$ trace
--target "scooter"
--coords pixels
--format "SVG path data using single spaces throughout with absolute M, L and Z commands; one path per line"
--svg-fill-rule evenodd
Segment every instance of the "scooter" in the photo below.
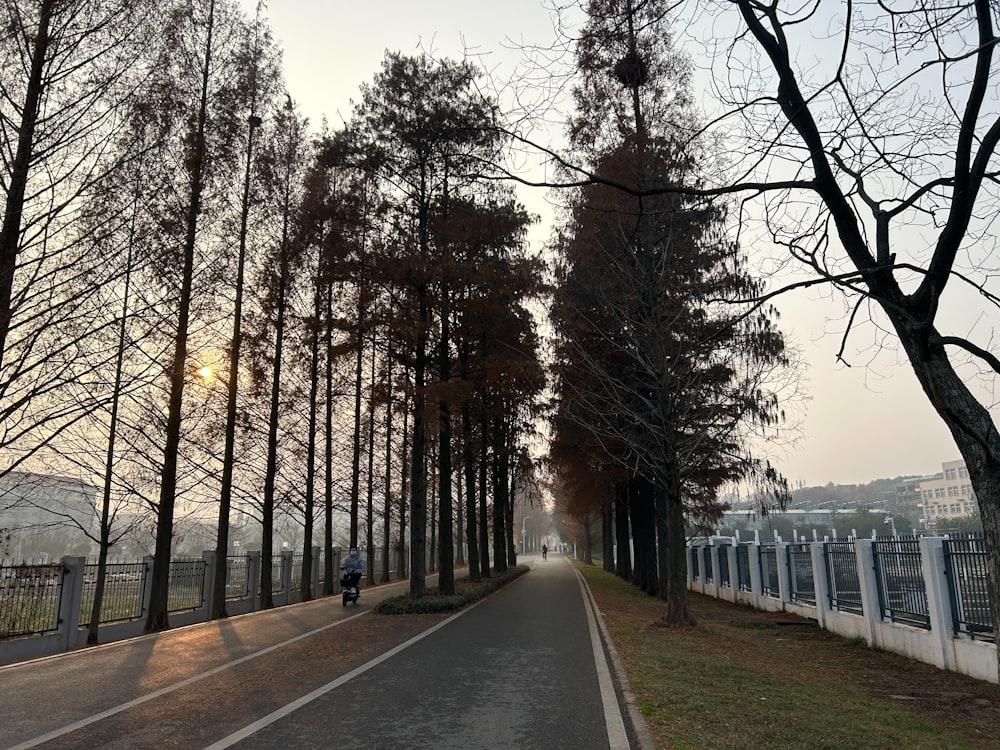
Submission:
M 362 575 L 355 573 L 349 574 L 344 572 L 341 580 L 343 605 L 345 608 L 350 601 L 356 604 L 360 596 L 360 592 L 358 584 Z

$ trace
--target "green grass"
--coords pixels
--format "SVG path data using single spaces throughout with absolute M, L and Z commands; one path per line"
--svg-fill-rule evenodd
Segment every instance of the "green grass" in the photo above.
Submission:
M 898 684 L 908 672 L 957 682 L 961 686 L 990 692 L 996 689 L 893 655 L 873 651 L 827 633 L 808 621 L 789 625 L 739 606 L 692 595 L 692 608 L 699 623 L 694 627 L 670 628 L 652 624 L 665 612 L 665 603 L 652 598 L 613 575 L 595 567 L 580 566 L 604 615 L 610 634 L 624 662 L 637 703 L 658 748 L 783 748 L 904 748 L 908 750 L 985 747 L 953 727 L 943 726 L 908 706 L 893 702 L 889 693 L 913 691 L 913 684 Z

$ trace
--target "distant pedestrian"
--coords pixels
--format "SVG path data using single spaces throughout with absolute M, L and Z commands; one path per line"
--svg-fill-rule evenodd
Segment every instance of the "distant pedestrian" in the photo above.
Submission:
M 547 560 L 547 556 L 548 548 L 547 544 L 543 544 L 542 547 L 542 551 L 543 561 Z

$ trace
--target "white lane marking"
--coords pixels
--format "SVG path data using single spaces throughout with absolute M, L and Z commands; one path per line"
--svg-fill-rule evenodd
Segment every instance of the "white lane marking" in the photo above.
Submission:
M 233 667 L 287 646 L 336 626 L 342 625 L 370 612 L 366 610 L 342 620 L 334 622 L 296 636 L 235 660 L 220 665 L 211 669 L 109 709 L 77 721 L 9 748 L 8 750 L 25 750 L 72 732 L 109 717 L 224 671 Z
M 581 574 L 574 565 L 573 569 L 577 576 L 578 583 L 585 601 L 591 640 L 602 700 L 610 750 L 630 750 L 630 745 L 621 710 L 611 676 L 611 672 L 606 658 L 600 633 L 598 629 L 596 617 L 597 605 Z
M 452 622 L 477 606 L 484 600 L 480 601 L 465 607 L 445 620 L 368 662 L 267 715 L 238 731 L 208 746 L 205 750 L 219 750 L 230 747 L 238 742 L 251 736 L 260 730 L 281 719 L 318 698 L 380 664 Z

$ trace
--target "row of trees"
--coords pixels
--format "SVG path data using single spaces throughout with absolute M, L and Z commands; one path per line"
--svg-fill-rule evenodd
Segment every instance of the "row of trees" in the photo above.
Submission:
M 725 205 L 693 199 L 678 190 L 699 182 L 699 163 L 710 143 L 689 138 L 699 122 L 690 98 L 690 65 L 672 46 L 666 20 L 667 1 L 591 0 L 576 57 L 579 76 L 570 135 L 573 162 L 594 176 L 572 195 L 554 246 L 559 258 L 552 321 L 557 334 L 555 373 L 558 397 L 552 451 L 563 488 L 559 495 L 563 509 L 581 520 L 588 540 L 593 519 L 602 520 L 605 566 L 667 601 L 666 622 L 680 624 L 692 621 L 687 598 L 685 548 L 688 525 L 716 522 L 725 506 L 717 497 L 721 487 L 748 480 L 761 490 L 756 496 L 780 505 L 787 496 L 787 485 L 765 460 L 749 452 L 753 430 L 779 424 L 782 415 L 775 386 L 790 363 L 771 309 L 730 303 L 758 296 L 764 287 L 748 273 L 740 247 L 725 235 Z
M 1000 592 L 1000 435 L 996 420 L 995 380 L 1000 369 L 995 347 L 998 294 L 993 227 L 1000 117 L 995 95 L 998 7 L 986 0 L 951 3 L 920 1 L 897 7 L 878 2 L 788 4 L 740 0 L 663 4 L 638 0 L 588 4 L 592 11 L 617 20 L 611 28 L 625 40 L 612 66 L 605 65 L 632 94 L 604 112 L 634 112 L 634 118 L 620 134 L 622 143 L 633 137 L 637 154 L 650 124 L 669 127 L 680 146 L 673 153 L 699 155 L 694 179 L 643 183 L 640 169 L 630 176 L 609 172 L 601 161 L 566 157 L 573 183 L 591 190 L 610 183 L 642 205 L 665 193 L 678 202 L 740 199 L 732 222 L 774 272 L 800 271 L 783 290 L 820 286 L 844 301 L 843 339 L 835 357 L 848 364 L 877 365 L 884 351 L 898 349 L 953 437 L 966 465 L 982 513 L 992 590 Z M 655 81 L 656 58 L 631 45 L 630 36 L 668 18 L 698 53 L 691 59 L 709 115 L 701 124 L 660 111 L 644 121 L 637 82 Z M 746 290 L 745 302 L 761 305 L 783 288 Z M 584 433 L 600 441 L 601 456 L 612 432 L 604 425 Z M 611 452 L 640 468 L 639 452 L 615 446 Z M 1000 622 L 1000 597 L 992 597 L 994 621 Z M 636 238 L 645 225 L 633 209 Z M 616 328 L 590 327 L 595 336 Z M 859 363 L 848 343 L 858 341 Z
M 313 133 L 284 87 L 278 50 L 263 19 L 263 2 L 249 19 L 232 0 L 19 1 L 5 4 L 0 132 L 7 198 L 0 248 L 0 441 L 5 474 L 28 471 L 76 475 L 100 487 L 96 540 L 102 568 L 115 541 L 152 517 L 154 569 L 147 631 L 167 628 L 167 571 L 181 515 L 216 519 L 216 552 L 226 555 L 232 519 L 251 514 L 262 526 L 262 605 L 269 607 L 275 514 L 289 514 L 303 524 L 303 591 L 310 590 L 311 552 L 320 525 L 327 554 L 326 585 L 333 586 L 332 551 L 339 510 L 349 517 L 343 542 L 409 550 L 411 594 L 424 594 L 426 559 L 437 563 L 442 591 L 453 591 L 457 522 L 468 546 L 472 578 L 505 569 L 513 555 L 512 498 L 533 474 L 525 449 L 544 382 L 530 301 L 541 293 L 542 265 L 526 251 L 525 231 L 533 219 L 486 169 L 503 147 L 496 103 L 480 94 L 473 65 L 389 54 L 343 129 Z M 95 639 L 103 576 L 99 575 L 91 637 Z

